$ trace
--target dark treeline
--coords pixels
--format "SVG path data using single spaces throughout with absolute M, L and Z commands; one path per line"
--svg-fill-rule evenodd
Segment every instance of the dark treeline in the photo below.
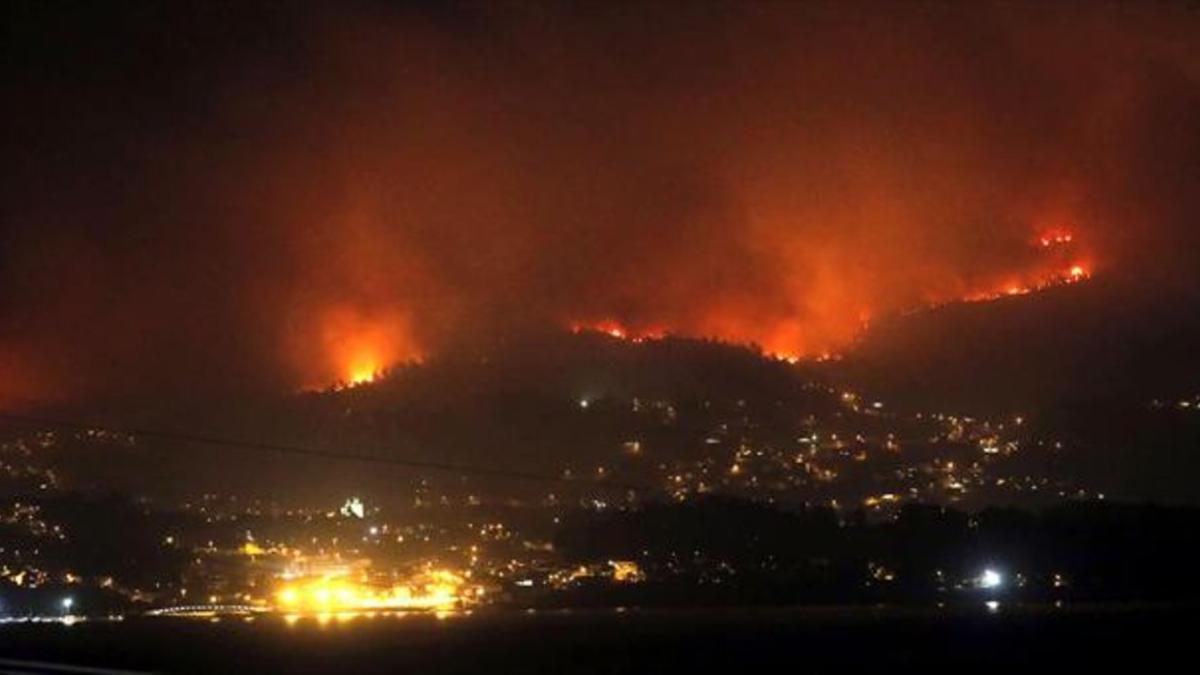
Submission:
M 657 503 L 630 510 L 578 513 L 565 520 L 555 542 L 566 559 L 582 564 L 621 560 L 637 561 L 647 579 L 639 584 L 610 584 L 599 581 L 582 585 L 560 602 L 638 604 L 924 602 L 963 602 L 1002 599 L 1036 602 L 1075 601 L 1170 602 L 1196 600 L 1195 567 L 1190 555 L 1200 541 L 1200 509 L 1098 502 L 1066 502 L 1037 512 L 995 507 L 971 514 L 945 507 L 914 504 L 903 507 L 894 519 L 872 523 L 860 512 L 843 522 L 831 508 L 785 510 L 768 504 L 717 497 L 687 503 Z M 981 579 L 985 570 L 995 570 L 1001 581 L 990 589 Z

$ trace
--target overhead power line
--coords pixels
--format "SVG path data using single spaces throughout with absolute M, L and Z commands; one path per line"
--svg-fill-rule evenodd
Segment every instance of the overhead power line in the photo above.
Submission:
M 53 428 L 81 431 L 96 430 L 142 438 L 217 446 L 249 451 L 341 461 L 349 461 L 397 466 L 469 475 L 489 476 L 529 481 L 584 484 L 583 479 L 477 465 L 380 456 L 371 454 L 343 452 L 305 446 L 244 440 L 184 432 L 82 422 L 75 420 L 29 416 L 0 412 L 0 421 L 17 426 L 39 429 Z M 589 481 L 588 484 L 639 491 L 654 491 L 653 486 L 606 481 Z

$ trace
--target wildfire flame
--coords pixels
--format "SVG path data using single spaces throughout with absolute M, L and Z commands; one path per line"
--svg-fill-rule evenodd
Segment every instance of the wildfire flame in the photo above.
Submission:
M 300 348 L 298 358 L 304 359 L 306 370 L 312 372 L 307 389 L 339 389 L 364 385 L 378 380 L 390 369 L 403 363 L 421 360 L 422 356 L 412 337 L 407 316 L 396 312 L 366 312 L 353 307 L 337 306 L 319 316 L 319 343 Z
M 350 362 L 345 379 L 346 383 L 351 386 L 356 386 L 374 381 L 383 373 L 383 367 L 378 358 L 373 352 L 368 350 L 363 352 Z
M 1046 232 L 1034 239 L 1034 246 L 1051 258 L 1038 269 L 1019 279 L 1010 280 L 998 288 L 972 291 L 955 298 L 940 300 L 930 298 L 924 308 L 960 302 L 987 302 L 1011 296 L 1027 295 L 1060 286 L 1088 281 L 1092 275 L 1091 266 L 1083 261 L 1061 262 L 1076 254 L 1077 238 L 1071 231 L 1057 229 Z M 706 335 L 677 330 L 642 330 L 631 328 L 614 319 L 608 318 L 597 321 L 574 321 L 569 326 L 573 333 L 590 332 L 603 334 L 613 339 L 636 343 L 662 339 L 669 335 L 709 338 L 736 343 L 750 341 L 730 338 L 730 334 L 722 333 Z M 777 329 L 769 333 L 763 343 L 763 354 L 768 357 L 794 364 L 804 360 L 823 361 L 840 359 L 841 355 L 828 349 L 806 350 L 796 344 L 801 342 L 793 330 Z M 859 312 L 859 334 L 866 331 L 870 321 L 870 312 L 864 309 Z
M 831 296 L 805 306 L 817 309 L 820 318 L 838 318 L 838 331 L 811 334 L 804 318 L 755 324 L 742 320 L 726 306 L 716 306 L 699 322 L 671 325 L 626 322 L 614 316 L 571 321 L 566 326 L 575 333 L 592 332 L 635 344 L 676 336 L 717 340 L 730 343 L 758 345 L 765 356 L 793 364 L 805 360 L 823 361 L 841 358 L 837 350 L 851 343 L 865 332 L 872 317 L 872 309 L 861 306 L 847 318 L 844 312 L 842 281 L 832 272 L 826 284 Z M 396 311 L 368 311 L 356 306 L 337 305 L 320 316 L 320 359 L 325 363 L 317 388 L 348 388 L 374 382 L 397 364 L 420 360 L 407 315 Z M 1035 259 L 1021 275 L 960 292 L 926 296 L 909 311 L 959 302 L 983 302 L 1038 292 L 1059 286 L 1084 282 L 1094 274 L 1087 255 L 1081 252 L 1078 235 L 1061 227 L 1042 231 L 1030 239 L 1030 250 Z

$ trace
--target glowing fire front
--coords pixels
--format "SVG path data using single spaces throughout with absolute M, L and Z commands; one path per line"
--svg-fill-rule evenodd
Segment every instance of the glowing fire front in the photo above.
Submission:
M 281 584 L 275 594 L 275 610 L 290 614 L 319 614 L 343 612 L 402 610 L 448 610 L 460 608 L 464 604 L 478 599 L 483 593 L 480 587 L 467 585 L 462 577 L 452 572 L 440 570 L 421 575 L 407 583 L 384 587 L 354 580 L 347 577 L 324 576 L 290 580 Z
M 1027 265 L 1024 271 L 1001 279 L 981 280 L 939 293 L 927 295 L 921 303 L 898 311 L 907 312 L 959 303 L 989 302 L 1011 296 L 1025 295 L 1088 281 L 1094 275 L 1091 257 L 1081 246 L 1080 238 L 1066 229 L 1055 228 L 1044 231 L 1029 242 L 1029 252 L 1036 257 L 1034 263 Z M 710 330 L 633 326 L 612 318 L 603 318 L 596 320 L 570 322 L 568 326 L 572 332 L 601 334 L 615 340 L 633 343 L 651 342 L 673 336 L 714 339 L 725 342 L 757 345 L 764 356 L 794 364 L 803 361 L 827 361 L 841 358 L 837 352 L 831 350 L 849 339 L 806 340 L 801 324 L 756 328 L 744 331 L 735 322 Z M 869 327 L 874 311 L 861 307 L 856 310 L 857 327 L 852 337 L 857 340 Z
M 1034 293 L 1088 281 L 1095 271 L 1095 261 L 1077 234 L 1060 225 L 1041 229 L 1025 243 L 1025 254 L 1016 256 L 1011 273 L 942 284 L 940 290 L 923 294 L 920 300 L 909 300 L 910 304 L 881 309 L 866 302 L 848 303 L 854 280 L 833 272 L 827 284 L 835 300 L 799 304 L 810 307 L 807 315 L 766 321 L 747 322 L 727 306 L 714 309 L 698 320 L 676 323 L 643 320 L 628 322 L 613 316 L 565 317 L 565 326 L 575 333 L 597 333 L 614 340 L 637 344 L 659 341 L 673 336 L 755 346 L 766 357 L 794 364 L 803 361 L 824 361 L 841 359 L 839 349 L 849 347 L 867 331 L 874 317 L 891 312 L 905 313 L 963 302 L 985 302 Z M 408 312 L 392 309 L 366 308 L 355 305 L 337 305 L 317 316 L 320 340 L 315 350 L 304 351 L 303 356 L 323 373 L 309 388 L 317 390 L 342 390 L 376 382 L 401 365 L 420 363 L 425 359 L 414 333 L 415 320 Z M 836 330 L 810 330 L 809 324 L 828 320 L 841 327 Z

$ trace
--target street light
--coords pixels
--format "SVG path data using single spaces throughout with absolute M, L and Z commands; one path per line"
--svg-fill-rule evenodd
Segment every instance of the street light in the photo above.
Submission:
M 74 599 L 69 596 L 62 599 L 61 603 L 65 614 L 69 614 L 72 607 L 74 603 Z

